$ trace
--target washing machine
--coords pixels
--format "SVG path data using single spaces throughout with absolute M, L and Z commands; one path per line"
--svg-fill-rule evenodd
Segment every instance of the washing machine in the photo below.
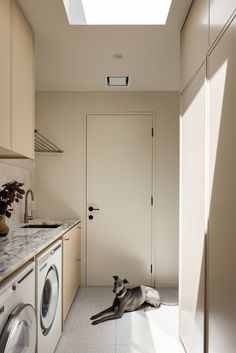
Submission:
M 37 327 L 37 353 L 53 353 L 59 340 L 62 331 L 61 300 L 61 290 L 62 288 L 61 281 L 62 243 L 60 239 L 53 244 L 53 245 L 48 248 L 36 258 L 36 305 Z
M 3 283 L 0 287 L 0 353 L 35 353 L 36 349 L 36 317 L 34 308 L 35 300 L 35 267 L 33 262 L 15 275 L 12 276 Z

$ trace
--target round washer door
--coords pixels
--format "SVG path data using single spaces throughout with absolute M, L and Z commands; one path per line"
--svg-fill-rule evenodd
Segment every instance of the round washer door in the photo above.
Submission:
M 33 308 L 30 304 L 20 304 L 12 311 L 5 326 L 1 335 L 0 344 L 0 353 L 35 353 L 36 347 L 36 319 L 35 312 Z
M 59 296 L 59 279 L 57 269 L 53 264 L 49 269 L 45 278 L 44 286 L 43 288 L 41 300 L 40 315 L 40 321 L 43 334 L 46 336 L 50 330 L 53 324 L 57 309 Z

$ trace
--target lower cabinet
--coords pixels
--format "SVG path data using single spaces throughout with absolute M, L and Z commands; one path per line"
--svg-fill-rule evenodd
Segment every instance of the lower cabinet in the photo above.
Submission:
M 75 295 L 80 285 L 81 260 L 80 255 L 80 247 L 81 229 L 80 225 L 77 225 L 63 235 L 63 322 L 66 317 L 71 305 Z

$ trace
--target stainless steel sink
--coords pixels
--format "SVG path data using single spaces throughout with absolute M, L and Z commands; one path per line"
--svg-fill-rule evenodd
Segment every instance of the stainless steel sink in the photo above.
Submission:
M 60 224 L 27 224 L 27 225 L 20 227 L 23 228 L 47 228 L 45 229 L 50 228 L 56 228 L 62 225 Z

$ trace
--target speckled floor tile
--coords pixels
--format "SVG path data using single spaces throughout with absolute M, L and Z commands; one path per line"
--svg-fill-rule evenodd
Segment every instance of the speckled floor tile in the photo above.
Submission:
M 55 353 L 185 353 L 178 338 L 178 306 L 162 306 L 158 309 L 148 311 L 140 310 L 130 313 L 125 313 L 121 319 L 109 321 L 95 326 L 91 325 L 90 316 L 108 307 L 112 302 L 114 297 L 111 288 L 86 287 L 80 289 L 74 301 L 66 320 L 63 333 L 60 340 Z M 160 288 L 160 293 L 163 301 L 173 303 L 178 301 L 178 294 L 177 290 Z

